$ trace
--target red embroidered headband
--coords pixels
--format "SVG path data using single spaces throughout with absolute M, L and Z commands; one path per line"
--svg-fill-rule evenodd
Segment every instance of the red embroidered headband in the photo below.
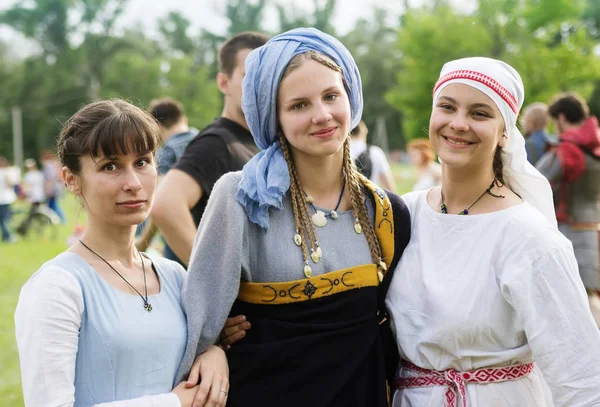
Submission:
M 440 86 L 449 81 L 456 79 L 466 79 L 475 81 L 483 84 L 498 94 L 508 105 L 517 116 L 519 111 L 517 100 L 507 89 L 494 79 L 486 75 L 479 72 L 468 70 L 457 70 L 448 73 L 438 79 L 433 91 L 434 95 Z

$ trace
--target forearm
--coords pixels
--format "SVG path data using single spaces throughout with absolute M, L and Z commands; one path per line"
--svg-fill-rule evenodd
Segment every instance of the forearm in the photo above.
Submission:
M 136 241 L 136 248 L 140 251 L 146 251 L 155 235 L 158 230 L 159 229 L 151 217 L 149 219 L 140 237 Z
M 188 209 L 183 210 L 174 208 L 172 211 L 169 211 L 162 216 L 155 218 L 155 222 L 160 229 L 167 243 L 180 260 L 187 265 L 189 262 L 192 249 L 197 230 L 192 216 Z

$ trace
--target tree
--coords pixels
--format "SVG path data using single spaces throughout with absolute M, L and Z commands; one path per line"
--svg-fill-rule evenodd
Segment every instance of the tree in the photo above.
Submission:
M 432 101 L 432 91 L 443 64 L 448 61 L 467 56 L 485 55 L 492 44 L 490 36 L 486 29 L 472 16 L 458 14 L 449 5 L 441 4 L 434 9 L 426 8 L 409 10 L 403 17 L 403 25 L 398 33 L 397 48 L 401 56 L 400 68 L 396 76 L 396 84 L 386 95 L 386 100 L 394 107 L 402 112 L 405 138 L 409 139 L 421 137 L 426 137 Z
M 263 32 L 262 27 L 263 15 L 267 1 L 265 0 L 259 0 L 255 3 L 248 0 L 227 0 L 223 12 L 225 18 L 229 21 L 227 31 L 224 36 L 202 29 L 199 40 L 197 57 L 200 65 L 211 65 L 211 75 L 216 75 L 218 71 L 218 47 L 230 37 L 243 32 L 252 31 Z
M 595 39 L 596 43 L 600 43 L 600 2 L 593 0 L 588 0 L 585 8 L 582 14 L 582 18 L 586 25 L 590 36 Z M 591 113 L 600 117 L 600 79 L 595 81 L 594 89 L 588 101 Z
M 184 54 L 192 55 L 196 52 L 197 46 L 196 41 L 188 35 L 191 26 L 191 22 L 179 12 L 172 11 L 164 18 L 159 20 L 159 30 L 163 37 L 166 43 L 164 48 L 167 53 L 171 50 L 178 51 Z
M 388 101 L 406 115 L 405 128 L 408 137 L 424 136 L 431 107 L 431 92 L 443 63 L 453 59 L 470 56 L 485 56 L 503 60 L 514 66 L 519 72 L 525 85 L 526 104 L 535 101 L 548 101 L 555 93 L 568 90 L 576 91 L 586 97 L 592 94 L 594 84 L 600 77 L 600 61 L 594 50 L 599 43 L 590 36 L 589 22 L 582 18 L 583 0 L 479 0 L 477 10 L 469 15 L 459 13 L 442 2 L 435 7 L 409 11 L 404 17 L 404 23 L 399 32 L 398 47 L 402 54 L 401 70 L 397 78 L 397 86 L 387 94 Z
M 302 11 L 293 4 L 290 6 L 286 4 L 285 6 L 280 3 L 276 5 L 278 13 L 279 23 L 279 29 L 281 33 L 299 27 L 312 27 L 335 36 L 335 30 L 332 21 L 336 6 L 336 0 L 313 0 L 314 11 L 311 13 L 306 13 Z
M 400 66 L 400 53 L 396 48 L 396 40 L 397 34 L 394 28 L 386 24 L 386 11 L 382 9 L 375 9 L 373 20 L 360 19 L 355 26 L 342 40 L 351 52 L 360 70 L 363 87 L 364 106 L 363 118 L 373 136 L 377 120 L 381 118 L 385 121 L 385 127 L 389 136 L 389 143 L 392 148 L 400 148 L 404 146 L 404 139 L 401 126 L 400 112 L 389 105 L 383 96 L 394 82 Z
M 26 2 L 22 1 L 18 4 L 1 13 L 0 14 L 0 24 L 5 24 L 10 26 L 25 36 L 38 42 L 46 54 L 50 54 L 55 55 L 59 54 L 68 48 L 69 42 L 68 36 L 70 31 L 70 27 L 68 21 L 68 11 L 73 5 L 73 0 L 35 0 L 32 6 L 27 6 Z

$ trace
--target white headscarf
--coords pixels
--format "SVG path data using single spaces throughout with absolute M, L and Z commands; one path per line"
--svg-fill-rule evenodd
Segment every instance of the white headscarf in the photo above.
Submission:
M 507 142 L 503 149 L 504 178 L 508 185 L 526 201 L 544 214 L 551 224 L 557 225 L 551 188 L 548 180 L 527 161 L 525 146 L 525 140 L 516 125 L 519 112 L 524 100 L 524 88 L 522 80 L 517 71 L 509 65 L 502 61 L 481 57 L 471 57 L 452 61 L 445 64 L 442 69 L 438 80 L 434 88 L 433 105 L 435 106 L 441 91 L 447 86 L 453 83 L 459 83 L 467 85 L 479 90 L 492 99 L 497 106 L 503 117 L 506 129 Z

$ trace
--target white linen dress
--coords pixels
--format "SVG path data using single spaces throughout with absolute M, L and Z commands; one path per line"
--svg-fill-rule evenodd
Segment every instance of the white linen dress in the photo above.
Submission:
M 427 190 L 407 194 L 403 197 L 410 211 L 412 227 L 411 240 L 396 269 L 386 300 L 401 357 L 422 368 L 443 371 L 451 368 L 462 371 L 535 362 L 537 368 L 527 377 L 500 383 L 466 385 L 467 407 L 493 407 L 600 406 L 600 334 L 593 321 L 583 284 L 580 279 L 571 243 L 534 208 L 526 203 L 493 213 L 463 216 L 437 213 L 426 202 Z M 393 407 L 444 406 L 446 387 L 438 386 L 397 390 L 394 396 Z M 404 377 L 411 373 L 399 368 L 397 375 Z

